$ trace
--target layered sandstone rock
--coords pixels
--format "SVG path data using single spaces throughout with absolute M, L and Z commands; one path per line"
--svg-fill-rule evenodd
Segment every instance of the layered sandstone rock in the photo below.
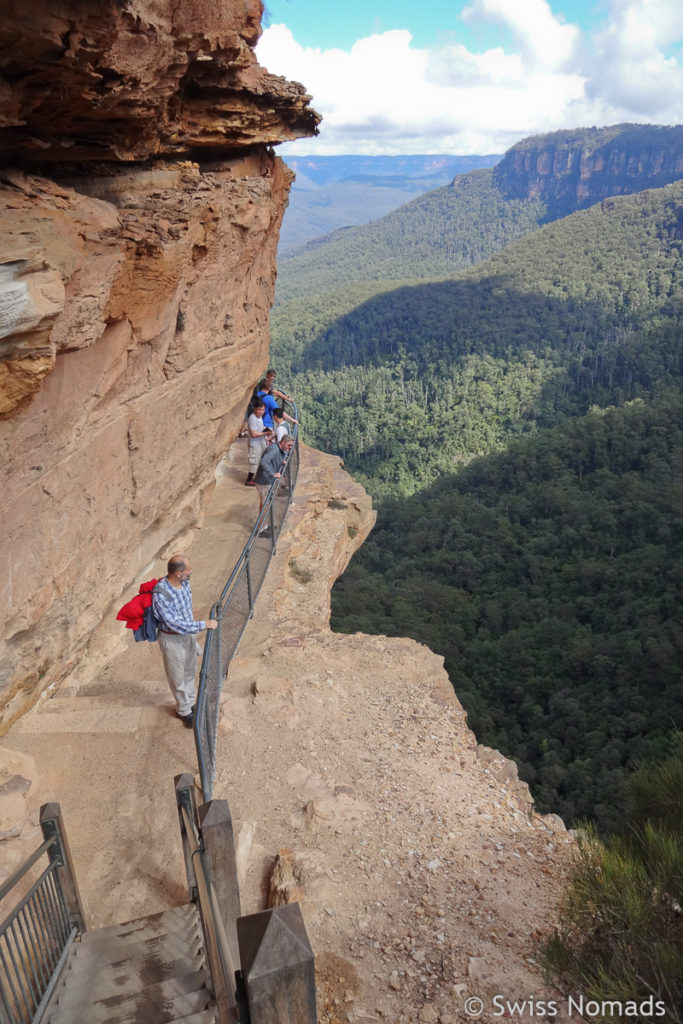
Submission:
M 309 107 L 304 87 L 272 75 L 258 65 L 252 48 L 261 34 L 262 0 L 182 0 L 173 4 L 149 0 L 40 0 L 29 5 L 22 0 L 8 0 L 0 26 L 0 50 L 4 55 L 0 67 L 0 151 L 11 161 L 57 162 L 91 160 L 135 161 L 159 154 L 187 155 L 197 148 L 224 150 L 256 144 L 269 144 L 316 133 L 319 118 Z
M 683 125 L 672 127 L 622 124 L 605 128 L 589 128 L 555 132 L 525 139 L 511 148 L 493 171 L 494 182 L 509 198 L 536 198 L 545 204 L 550 219 L 587 207 L 609 196 L 631 194 L 650 188 L 659 188 L 683 177 Z
M 0 44 L 5 55 L 0 84 L 0 148 L 15 164 L 0 169 L 0 445 L 4 501 L 0 671 L 4 729 L 49 686 L 64 678 L 81 655 L 90 632 L 126 587 L 159 552 L 172 550 L 200 518 L 202 491 L 241 421 L 248 391 L 267 360 L 278 234 L 292 176 L 268 144 L 315 131 L 318 120 L 301 86 L 274 78 L 258 66 L 251 47 L 259 35 L 260 3 L 184 1 L 174 4 L 64 1 L 35 7 L 10 3 L 0 16 Z

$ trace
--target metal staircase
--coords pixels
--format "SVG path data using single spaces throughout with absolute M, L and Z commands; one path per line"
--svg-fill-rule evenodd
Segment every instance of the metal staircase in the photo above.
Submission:
M 87 931 L 71 855 L 58 804 L 44 804 L 40 814 L 44 841 L 0 887 L 0 906 L 12 899 L 13 907 L 0 924 L 0 1024 L 316 1024 L 315 963 L 298 903 L 241 916 L 232 822 L 226 800 L 212 800 L 197 807 L 193 777 L 185 772 L 174 779 L 190 903 L 122 924 Z
M 126 1024 L 214 1024 L 218 1021 L 207 968 L 201 924 L 197 907 L 193 903 L 126 923 L 84 932 L 72 946 L 65 967 L 42 1020 L 46 1024 L 103 1024 L 108 1021 Z

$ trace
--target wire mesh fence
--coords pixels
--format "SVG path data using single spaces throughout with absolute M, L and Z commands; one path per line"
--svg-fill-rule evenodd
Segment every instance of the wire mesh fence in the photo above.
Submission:
M 217 629 L 207 632 L 200 676 L 195 717 L 194 731 L 203 800 L 211 800 L 215 781 L 217 730 L 221 691 L 232 659 L 253 612 L 254 604 L 263 583 L 291 502 L 300 464 L 298 430 L 295 424 L 292 433 L 294 443 L 283 464 L 280 478 L 274 481 L 252 532 L 211 614 L 218 622 Z M 286 409 L 297 419 L 296 405 L 286 402 Z

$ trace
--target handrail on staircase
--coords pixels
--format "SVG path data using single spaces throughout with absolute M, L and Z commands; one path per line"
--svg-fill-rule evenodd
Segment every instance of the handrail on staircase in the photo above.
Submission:
M 207 632 L 200 673 L 194 721 L 194 733 L 203 800 L 209 801 L 212 796 L 216 770 L 216 747 L 220 697 L 229 666 L 253 612 L 254 605 L 276 547 L 297 479 L 300 459 L 298 429 L 295 423 L 292 428 L 293 446 L 283 465 L 280 478 L 273 482 L 261 512 L 218 600 L 211 608 L 210 617 L 217 620 L 217 628 Z M 296 404 L 285 400 L 285 406 L 294 419 L 298 419 Z
M 181 804 L 180 809 L 185 831 L 194 843 L 194 848 L 191 852 L 198 903 L 214 997 L 218 1012 L 219 1024 L 229 1024 L 240 1019 L 235 994 L 236 984 L 235 980 L 236 974 L 216 897 L 215 891 L 205 867 L 203 846 L 186 807 Z
M 28 1024 L 39 1020 L 52 992 L 76 935 L 85 930 L 83 912 L 59 805 L 52 802 L 41 807 L 40 820 L 44 841 L 0 887 L 0 903 L 12 897 L 17 901 L 0 925 L 0 1019 L 11 1024 Z M 31 869 L 39 863 L 45 854 L 49 860 L 36 878 L 31 879 Z
M 236 995 L 237 979 L 235 960 L 226 932 L 226 923 L 215 887 L 222 884 L 221 895 L 224 903 L 235 902 L 226 897 L 224 878 L 213 878 L 210 862 L 211 858 L 203 828 L 199 825 L 193 776 L 189 773 L 183 773 L 175 778 L 176 797 L 190 898 L 198 905 L 219 1024 L 231 1024 L 240 1020 L 240 1013 Z M 223 846 L 234 850 L 231 838 L 226 842 L 225 819 L 220 837 Z M 239 915 L 239 895 L 237 891 L 234 913 Z M 233 864 L 233 883 L 237 889 L 236 866 Z M 225 801 L 214 801 L 222 805 Z
M 188 885 L 192 901 L 198 903 L 220 1024 L 246 1021 L 255 1024 L 313 1024 L 317 1022 L 314 954 L 309 942 L 300 906 L 296 902 L 241 917 L 237 867 L 230 813 L 226 800 L 213 800 L 197 808 L 193 775 L 186 771 L 174 779 Z M 240 964 L 239 973 L 233 968 L 236 963 Z

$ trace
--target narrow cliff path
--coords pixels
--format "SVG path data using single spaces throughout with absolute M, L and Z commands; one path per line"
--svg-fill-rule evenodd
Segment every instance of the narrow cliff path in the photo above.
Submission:
M 159 911 L 185 900 L 184 873 L 172 780 L 180 771 L 197 771 L 193 733 L 175 718 L 175 710 L 156 644 L 136 643 L 124 624 L 115 620 L 116 609 L 135 592 L 135 588 L 115 602 L 89 644 L 89 652 L 70 677 L 51 697 L 13 726 L 2 745 L 34 756 L 38 780 L 29 796 L 33 821 L 40 801 L 60 801 L 70 840 L 89 927 L 96 927 Z M 194 608 L 197 617 L 208 617 L 210 606 L 217 599 L 253 526 L 259 505 L 256 490 L 242 486 L 246 475 L 246 442 L 236 441 L 217 472 L 216 486 L 206 500 L 204 518 L 188 544 L 179 543 L 191 559 Z M 143 578 L 164 575 L 165 565 L 161 560 Z
M 476 743 L 438 655 L 411 640 L 329 632 L 329 587 L 374 521 L 368 497 L 332 457 L 304 448 L 296 494 L 252 620 L 231 666 L 221 706 L 215 796 L 228 799 L 236 832 L 243 912 L 253 912 L 271 901 L 300 900 L 317 960 L 320 1023 L 452 1024 L 462 1018 L 466 998 L 482 999 L 481 1021 L 494 1021 L 502 1015 L 495 998 L 548 1000 L 538 959 L 537 938 L 552 926 L 572 842 L 558 818 L 537 815 L 512 763 Z M 35 757 L 39 779 L 28 795 L 33 822 L 38 803 L 53 798 L 61 802 L 90 925 L 122 921 L 182 902 L 184 877 L 172 781 L 175 773 L 196 768 L 193 735 L 175 720 L 157 649 L 122 637 L 112 615 L 93 639 L 90 658 L 73 680 L 10 731 L 5 745 Z M 220 591 L 253 523 L 257 502 L 254 490 L 243 487 L 245 451 L 238 440 L 224 462 L 201 525 L 186 548 L 192 560 L 195 608 L 202 616 Z M 30 821 L 20 839 L 30 840 Z

